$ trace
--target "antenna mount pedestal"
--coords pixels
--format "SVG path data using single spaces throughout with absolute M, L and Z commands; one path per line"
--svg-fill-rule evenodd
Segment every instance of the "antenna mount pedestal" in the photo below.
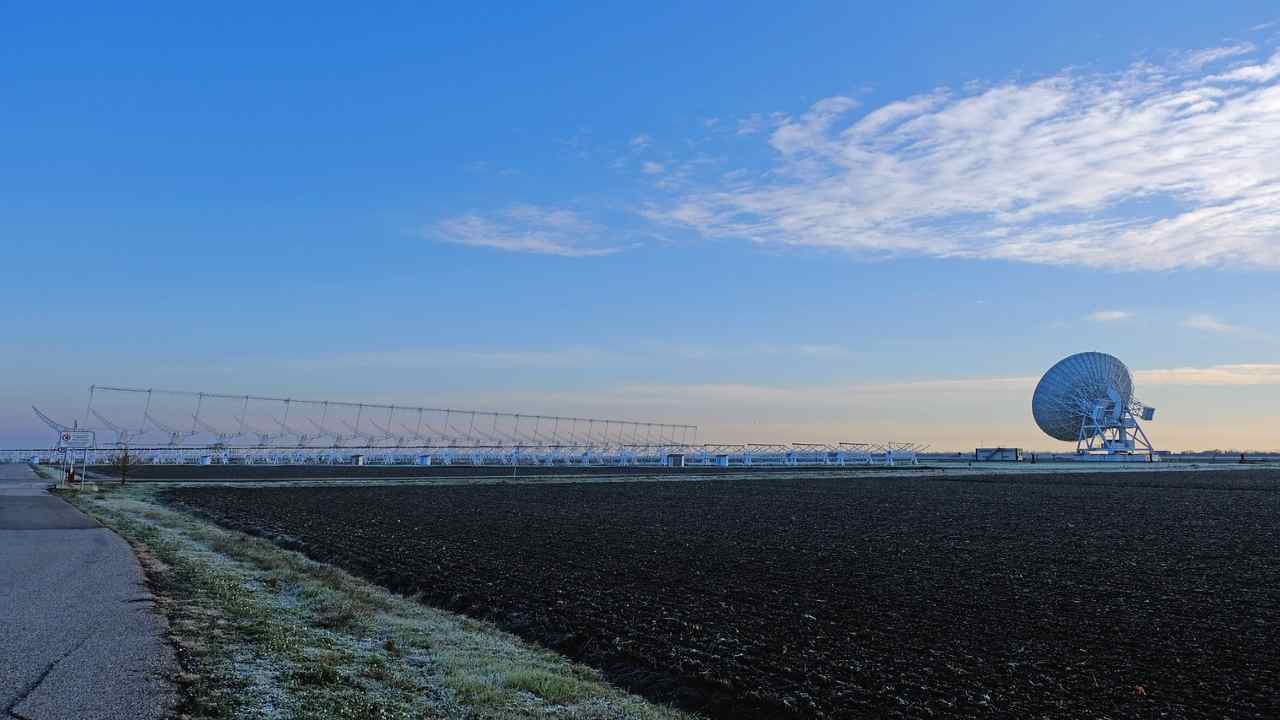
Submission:
M 1133 407 L 1120 401 L 1118 394 L 1111 392 L 1111 399 L 1094 402 L 1083 415 L 1077 443 L 1077 454 L 1092 459 L 1126 459 L 1130 456 L 1144 456 L 1149 460 L 1155 460 L 1156 452 L 1146 435 L 1139 421 L 1139 417 L 1149 418 L 1154 416 L 1154 410 L 1140 406 Z

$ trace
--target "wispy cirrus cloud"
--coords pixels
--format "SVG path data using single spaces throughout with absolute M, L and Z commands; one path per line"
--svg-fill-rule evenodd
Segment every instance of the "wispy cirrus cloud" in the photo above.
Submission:
M 1038 375 L 924 379 L 857 384 L 808 386 L 785 386 L 743 383 L 667 383 L 621 384 L 612 387 L 533 394 L 528 398 L 532 405 L 580 404 L 643 408 L 710 408 L 731 414 L 736 410 L 765 408 L 773 412 L 832 410 L 842 412 L 861 403 L 876 403 L 911 407 L 936 403 L 989 403 L 998 398 L 1003 402 L 1030 397 L 1039 379 Z M 1138 370 L 1133 373 L 1139 390 L 1155 387 L 1243 387 L 1280 386 L 1280 364 L 1226 364 L 1211 366 Z
M 1013 376 L 923 379 L 859 384 L 808 386 L 782 386 L 735 383 L 659 384 L 624 384 L 605 390 L 583 391 L 595 401 L 621 403 L 631 405 L 781 405 L 805 407 L 843 405 L 858 397 L 874 397 L 916 403 L 953 398 L 989 398 L 996 394 L 1024 394 L 1029 398 L 1040 378 L 1036 375 Z M 1255 363 L 1140 370 L 1132 371 L 1138 386 L 1228 387 L 1243 386 L 1280 386 L 1280 364 Z M 582 396 L 575 392 L 557 396 L 564 400 L 580 400 Z
M 259 372 L 266 368 L 284 368 L 297 370 L 454 368 L 481 369 L 573 369 L 635 367 L 650 369 L 671 364 L 696 365 L 763 357 L 789 362 L 812 362 L 830 360 L 849 360 L 859 357 L 863 351 L 841 344 L 751 342 L 736 344 L 699 345 L 680 342 L 635 342 L 623 348 L 576 344 L 538 347 L 491 347 L 457 346 L 408 347 L 370 352 L 342 352 L 279 356 L 240 356 L 209 364 L 190 363 L 160 368 L 164 373 L 195 374 L 214 372 Z
M 751 135 L 759 133 L 765 130 L 768 126 L 768 122 L 763 115 L 756 113 L 740 119 L 739 118 L 736 133 L 739 135 Z
M 432 367 L 511 368 L 580 368 L 614 360 L 614 355 L 596 347 L 574 346 L 554 349 L 494 349 L 446 348 L 332 355 L 302 359 L 297 363 L 311 367 L 332 368 L 409 368 Z
M 1280 53 L 1276 53 L 1267 63 L 1245 65 L 1218 75 L 1211 76 L 1208 81 L 1214 83 L 1267 83 L 1280 77 Z
M 575 257 L 588 257 L 608 255 L 624 250 L 625 246 L 615 244 L 608 238 L 604 227 L 572 210 L 530 205 L 517 205 L 493 214 L 467 214 L 443 219 L 427 227 L 423 233 L 429 239 L 463 245 L 494 248 L 507 251 Z
M 1249 336 L 1259 335 L 1258 331 L 1229 323 L 1221 320 L 1213 315 L 1205 313 L 1197 313 L 1189 316 L 1180 323 L 1185 327 L 1216 333 Z
M 1101 310 L 1090 314 L 1088 317 L 1091 321 L 1105 323 L 1118 322 L 1130 319 L 1134 316 L 1131 312 L 1118 310 Z
M 1240 43 L 1197 51 L 1184 55 L 1183 66 L 1189 69 L 1197 70 L 1207 65 L 1231 58 L 1252 53 L 1257 49 L 1253 43 L 1247 42 Z
M 819 101 L 803 114 L 781 117 L 752 116 L 739 123 L 738 134 L 767 133 L 772 165 L 765 171 L 708 184 L 647 207 L 648 218 L 692 230 L 705 237 L 742 239 L 761 244 L 839 249 L 874 256 L 911 255 L 986 259 L 1131 270 L 1236 265 L 1280 269 L 1280 95 L 1280 51 L 1266 58 L 1247 42 L 1182 55 L 1164 64 L 1139 63 L 1117 74 L 1065 71 L 1039 80 L 1006 82 L 974 90 L 942 89 L 861 112 L 855 100 L 838 96 Z
M 650 366 L 665 359 L 714 362 L 762 356 L 796 361 L 855 358 L 860 352 L 848 346 L 835 344 L 754 342 L 737 345 L 704 345 L 664 342 L 640 342 L 621 348 L 581 345 L 547 347 L 503 347 L 497 348 L 449 347 L 415 348 L 385 352 L 314 355 L 298 362 L 321 367 L 404 367 L 427 366 L 582 368 L 638 362 Z
M 1253 364 L 1229 364 L 1200 368 L 1193 367 L 1136 371 L 1134 375 L 1138 383 L 1145 385 L 1216 386 L 1245 386 L 1280 385 L 1280 364 L 1270 363 L 1255 363 Z

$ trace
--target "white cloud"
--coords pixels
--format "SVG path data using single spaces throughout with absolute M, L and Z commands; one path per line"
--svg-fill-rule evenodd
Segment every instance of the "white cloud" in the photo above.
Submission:
M 659 174 L 663 172 L 665 168 L 661 163 L 651 161 L 647 161 L 642 164 L 641 171 L 647 174 Z
M 713 403 L 780 403 L 803 405 L 838 405 L 858 396 L 901 396 L 912 404 L 946 396 L 966 396 L 983 397 L 998 393 L 1024 393 L 1029 398 L 1040 378 L 1036 376 L 1009 376 L 1002 377 L 935 379 L 839 386 L 807 387 L 782 387 L 742 384 L 644 385 L 623 386 L 614 391 L 637 402 L 674 403 L 700 402 Z M 1192 367 L 1133 371 L 1138 389 L 1148 386 L 1280 386 L 1280 364 L 1227 364 L 1200 368 Z
M 632 348 L 629 354 L 634 357 L 644 352 L 660 357 L 678 357 L 691 360 L 718 360 L 752 358 L 772 356 L 794 360 L 835 359 L 847 359 L 859 356 L 861 352 L 845 345 L 815 343 L 781 344 L 769 342 L 749 342 L 712 345 L 695 345 L 679 343 L 661 343 L 641 348 Z
M 1088 316 L 1089 319 L 1096 322 L 1117 322 L 1127 320 L 1132 318 L 1133 314 L 1127 311 L 1113 310 L 1101 310 L 1093 313 Z
M 767 128 L 767 122 L 763 115 L 758 113 L 754 113 L 739 120 L 737 131 L 737 135 L 750 135 L 760 133 Z
M 426 228 L 424 235 L 430 239 L 464 245 L 495 248 L 509 251 L 577 257 L 602 256 L 622 251 L 625 247 L 611 244 L 606 238 L 605 228 L 571 210 L 527 205 L 517 205 L 489 216 L 469 214 L 443 219 Z
M 775 128 L 787 122 L 789 118 L 786 113 L 776 112 L 768 114 L 754 113 L 738 120 L 737 135 L 751 135 L 758 134 L 771 128 Z
M 1139 385 L 1221 386 L 1249 386 L 1272 385 L 1280 386 L 1280 364 L 1228 364 L 1202 368 L 1182 368 L 1136 371 L 1134 375 Z
M 1277 52 L 1266 64 L 1245 65 L 1226 73 L 1209 77 L 1209 82 L 1236 83 L 1266 83 L 1280 77 L 1280 52 Z
M 874 398 L 907 407 L 924 406 L 931 402 L 1026 395 L 1028 402 L 1040 377 L 1036 376 L 991 377 L 927 379 L 847 385 L 783 386 L 737 383 L 663 384 L 641 384 L 621 385 L 607 389 L 544 396 L 547 401 L 559 399 L 625 406 L 763 406 L 773 408 L 844 408 L 858 398 Z M 1146 386 L 1189 386 L 1212 387 L 1243 386 L 1280 386 L 1280 364 L 1225 364 L 1200 368 L 1192 367 L 1140 370 L 1133 372 L 1139 391 Z
M 651 144 L 652 138 L 647 134 L 642 133 L 633 137 L 630 141 L 630 146 L 635 149 L 642 149 Z
M 828 132 L 834 123 L 844 115 L 858 106 L 858 102 L 848 97 L 836 96 L 816 102 L 809 110 L 796 120 L 789 119 L 774 131 L 770 138 L 770 144 L 784 156 L 793 155 L 825 145 Z
M 441 367 L 558 368 L 613 368 L 634 366 L 649 369 L 667 364 L 674 358 L 684 361 L 713 364 L 765 356 L 792 361 L 849 360 L 863 353 L 846 345 L 813 343 L 782 344 L 763 342 L 699 345 L 678 342 L 658 341 L 633 343 L 624 348 L 583 345 L 544 347 L 413 347 L 371 352 L 278 356 L 247 356 L 210 365 L 184 364 L 164 369 L 169 372 L 193 373 L 210 372 L 258 372 L 264 367 L 284 367 L 300 369 Z
M 1227 323 L 1210 314 L 1204 313 L 1198 313 L 1189 316 L 1182 321 L 1183 326 L 1195 329 L 1218 333 L 1246 336 L 1258 336 L 1262 334 L 1256 330 Z
M 472 368 L 581 368 L 617 360 L 616 355 L 597 348 L 574 346 L 549 350 L 527 349 L 491 349 L 445 348 L 328 355 L 284 359 L 283 363 L 289 366 L 308 369 L 357 368 L 465 367 Z
M 622 385 L 595 393 L 594 401 L 641 405 L 755 405 L 814 407 L 843 407 L 855 396 L 876 396 L 892 400 L 897 396 L 906 396 L 913 404 L 944 395 L 967 395 L 982 396 L 997 392 L 1032 392 L 1038 377 L 1005 377 L 1000 378 L 937 379 L 852 385 L 810 386 L 779 386 L 727 383 Z
M 831 248 L 866 254 L 991 259 L 1129 270 L 1233 265 L 1280 269 L 1280 99 L 1280 53 L 1211 74 L 1201 68 L 1249 55 L 1251 46 L 1240 44 L 1193 53 L 1165 67 L 1141 62 L 1118 74 L 1063 72 L 1047 78 L 1004 83 L 975 90 L 941 90 L 881 106 L 859 116 L 854 99 L 827 97 L 797 117 L 752 115 L 739 123 L 740 135 L 770 129 L 771 169 L 731 183 L 704 185 L 646 210 L 646 216 L 715 238 L 737 238 L 763 244 Z
M 1191 53 L 1185 57 L 1184 66 L 1189 69 L 1198 69 L 1204 66 L 1226 59 L 1254 52 L 1257 48 L 1253 43 L 1246 42 L 1233 45 L 1207 49 Z

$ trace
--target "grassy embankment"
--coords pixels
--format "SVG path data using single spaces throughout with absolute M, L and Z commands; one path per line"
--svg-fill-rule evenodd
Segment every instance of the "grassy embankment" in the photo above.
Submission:
M 645 702 L 605 683 L 596 672 L 483 623 L 429 607 L 391 593 L 326 564 L 317 563 L 263 539 L 223 528 L 156 502 L 154 486 L 115 486 L 96 492 L 68 493 L 70 500 L 130 541 L 142 560 L 159 608 L 167 617 L 184 671 L 177 679 L 185 699 L 179 712 L 190 718 L 371 718 L 689 718 L 684 713 Z

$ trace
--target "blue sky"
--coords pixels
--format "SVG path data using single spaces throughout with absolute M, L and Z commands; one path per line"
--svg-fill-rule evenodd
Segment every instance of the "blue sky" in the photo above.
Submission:
M 166 5 L 7 8 L 0 26 L 0 283 L 0 447 L 45 442 L 29 404 L 68 420 L 80 413 L 89 383 L 471 406 L 496 410 L 575 413 L 699 423 L 704 438 L 726 440 L 917 440 L 956 449 L 982 442 L 1052 447 L 1029 420 L 1034 378 L 1062 355 L 1093 348 L 1115 353 L 1137 370 L 1140 394 L 1163 409 L 1152 438 L 1167 447 L 1280 446 L 1280 80 L 1280 14 L 1272 3 L 1235 2 L 1229 8 L 1159 3 L 883 4 L 497 6 L 222 4 L 199 11 Z

